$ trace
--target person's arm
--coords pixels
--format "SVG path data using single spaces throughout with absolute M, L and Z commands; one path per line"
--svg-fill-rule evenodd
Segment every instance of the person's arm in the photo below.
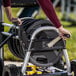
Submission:
M 11 5 L 11 1 L 9 0 L 3 0 L 3 4 L 5 8 L 6 13 L 9 20 L 11 21 L 12 17 L 13 18 L 12 14 Z
M 61 34 L 61 37 L 65 39 L 67 37 L 64 37 L 64 34 L 68 34 L 71 35 L 69 31 L 65 29 L 64 29 L 59 20 L 57 16 L 52 3 L 51 0 L 37 0 L 37 1 L 47 16 L 54 25 L 56 27 L 57 27 Z
M 11 0 L 3 0 L 3 6 L 6 7 L 11 6 Z
M 17 23 L 21 25 L 22 23 L 20 19 L 18 18 L 14 18 L 12 14 L 11 5 L 11 0 L 3 0 L 3 4 L 5 8 L 6 13 L 8 18 L 11 22 L 19 22 Z
M 5 7 L 5 9 L 7 16 L 10 21 L 12 21 L 12 20 L 14 17 L 12 15 L 11 7 L 9 6 L 7 7 Z
M 59 28 L 61 25 L 61 24 L 57 16 L 52 3 L 51 0 L 38 0 L 38 2 L 45 13 L 52 23 L 53 23 L 55 27 Z

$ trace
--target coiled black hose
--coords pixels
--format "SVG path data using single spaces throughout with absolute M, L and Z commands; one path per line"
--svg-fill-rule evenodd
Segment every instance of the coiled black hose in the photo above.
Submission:
M 43 31 L 38 34 L 35 39 L 33 43 L 32 47 L 30 51 L 32 51 L 32 53 L 30 57 L 30 61 L 34 64 L 38 66 L 43 66 L 41 67 L 48 66 L 49 66 L 54 64 L 58 62 L 62 55 L 62 51 L 61 50 L 65 47 L 64 42 L 62 39 L 55 45 L 54 44 L 53 48 L 48 48 L 48 46 L 46 44 L 50 41 L 57 37 L 59 35 L 57 31 L 53 30 L 49 31 Z M 31 19 L 25 19 L 23 22 L 22 27 L 21 25 L 19 30 L 16 29 L 12 29 L 11 27 L 10 31 L 11 33 L 14 32 L 19 36 L 19 40 L 12 38 L 8 41 L 8 43 L 10 50 L 13 54 L 19 58 L 24 59 L 24 57 L 27 51 L 29 45 L 30 39 L 32 34 L 37 28 L 45 26 L 49 26 L 53 27 L 51 23 L 49 21 L 45 20 Z M 19 34 L 18 32 L 19 31 Z

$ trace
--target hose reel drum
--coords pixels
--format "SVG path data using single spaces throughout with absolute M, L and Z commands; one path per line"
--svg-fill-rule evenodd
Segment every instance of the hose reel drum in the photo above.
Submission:
M 57 31 L 53 30 L 48 30 L 50 31 L 44 30 L 46 31 L 41 31 L 41 32 L 37 34 L 34 40 L 30 51 L 32 51 L 30 58 L 30 62 L 31 62 L 36 65 L 39 66 L 44 67 L 56 64 L 60 59 L 62 56 L 62 49 L 65 48 L 65 45 L 63 40 L 62 39 L 56 43 L 53 47 L 49 48 L 47 45 L 47 43 L 48 43 L 58 36 L 59 36 L 59 33 Z M 19 58 L 24 59 L 24 57 L 27 51 L 30 41 L 30 39 L 34 31 L 40 27 L 48 26 L 53 27 L 51 23 L 50 22 L 46 20 L 32 19 L 25 19 L 23 22 L 22 27 L 21 25 L 19 29 L 12 29 L 11 27 L 10 31 L 11 33 L 15 32 L 15 34 L 19 36 L 19 39 L 17 39 L 11 38 L 8 42 L 9 47 L 11 52 L 16 56 Z

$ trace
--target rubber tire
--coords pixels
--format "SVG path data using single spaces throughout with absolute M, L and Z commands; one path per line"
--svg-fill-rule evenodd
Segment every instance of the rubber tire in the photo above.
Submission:
M 76 60 L 72 60 L 74 61 L 71 61 L 71 69 L 74 73 L 74 76 L 76 76 Z
M 2 76 L 3 68 L 4 63 L 3 62 L 0 58 L 0 76 Z
M 21 72 L 19 71 L 16 65 L 10 64 L 11 65 L 4 66 L 2 76 L 23 76 L 19 73 Z

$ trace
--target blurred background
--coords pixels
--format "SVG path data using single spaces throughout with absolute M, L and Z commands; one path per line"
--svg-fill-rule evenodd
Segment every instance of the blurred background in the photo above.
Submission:
M 55 8 L 57 15 L 61 22 L 64 27 L 65 28 L 69 30 L 72 34 L 72 37 L 66 41 L 66 45 L 68 50 L 68 55 L 69 53 L 70 60 L 76 59 L 76 0 L 52 0 L 53 5 Z M 44 19 L 48 19 L 45 15 L 44 13 L 38 5 L 36 6 L 29 6 L 31 7 L 27 6 L 30 4 L 28 3 L 26 3 L 26 6 L 28 7 L 25 7 L 25 4 L 23 8 L 21 4 L 20 6 L 18 5 L 13 2 L 15 0 L 12 0 L 12 9 L 14 17 L 21 17 L 19 18 L 24 17 L 29 17 L 27 16 L 31 17 L 29 16 L 39 19 L 39 18 Z M 5 49 L 4 47 L 5 53 L 4 51 L 5 60 L 19 60 L 17 61 L 21 60 L 17 58 L 10 53 L 12 52 L 10 52 L 8 47 L 7 46 L 9 45 L 5 45 Z M 4 15 L 4 22 L 12 24 L 13 23 L 9 22 L 7 18 L 5 12 Z M 9 28 L 7 27 L 5 27 L 5 31 L 8 31 Z M 15 6 L 17 5 L 17 7 Z

